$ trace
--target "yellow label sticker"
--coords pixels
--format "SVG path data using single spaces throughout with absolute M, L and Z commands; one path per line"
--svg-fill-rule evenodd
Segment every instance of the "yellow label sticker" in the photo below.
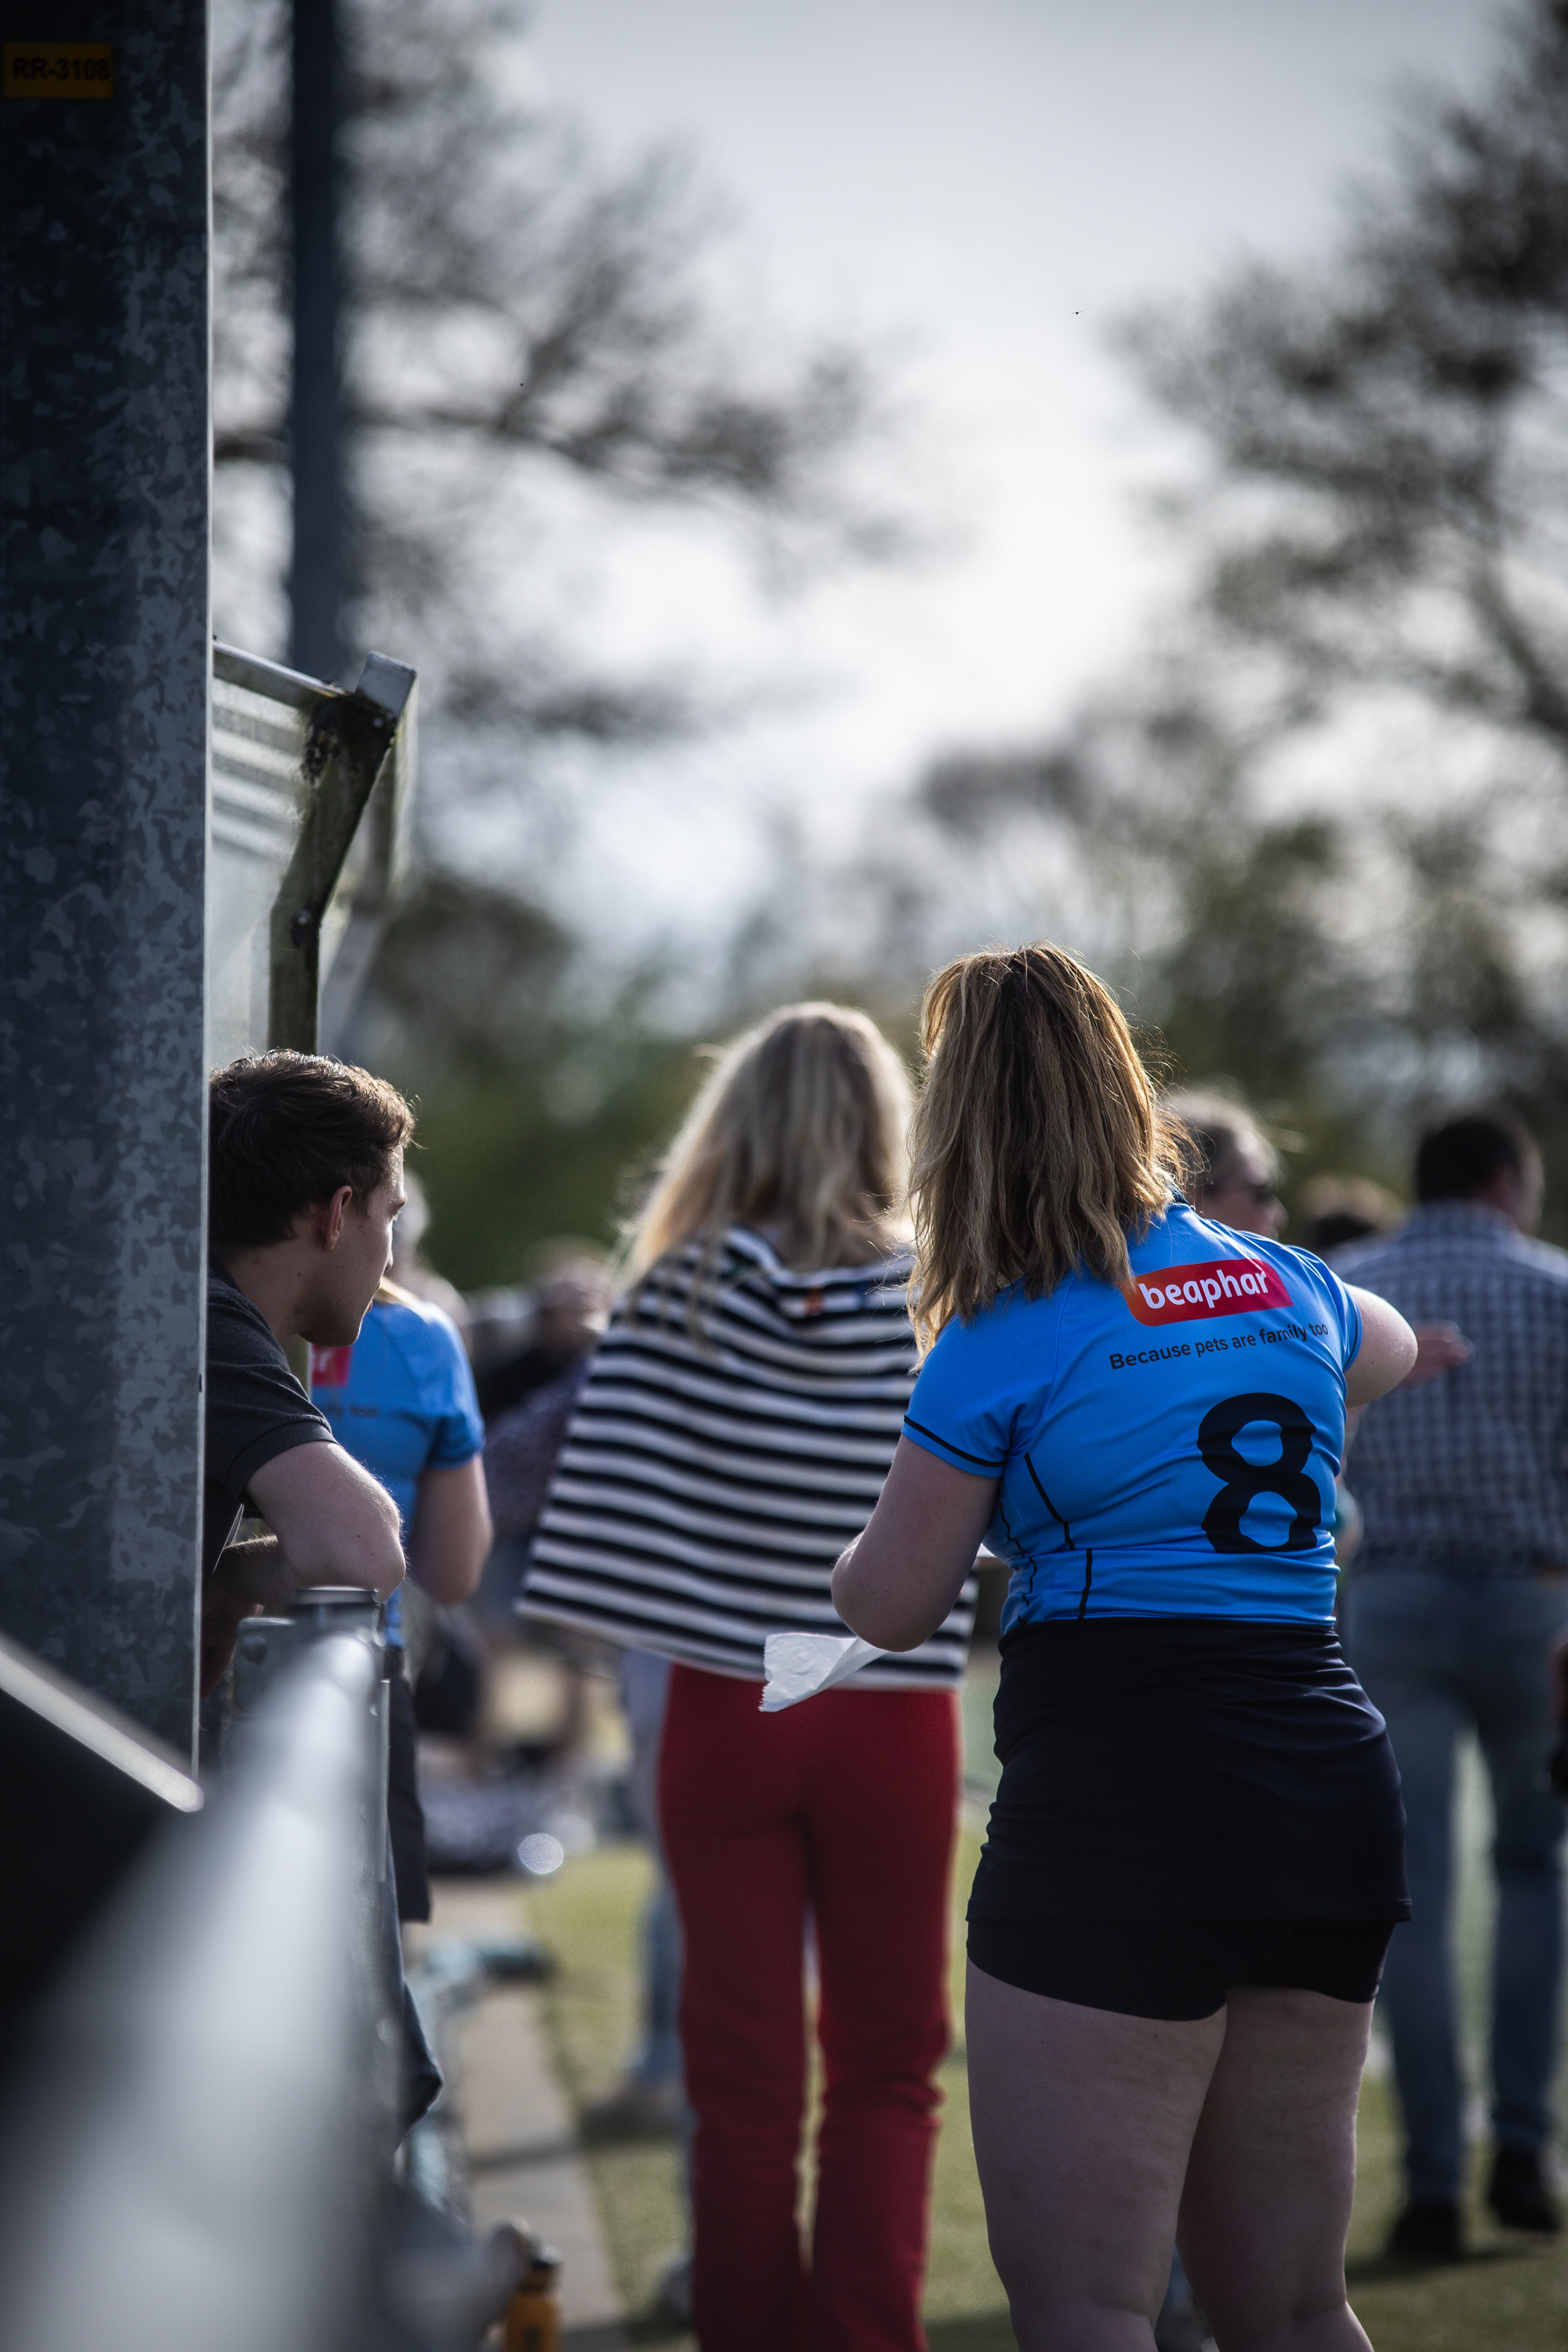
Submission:
M 10 41 L 3 46 L 4 95 L 7 98 L 63 99 L 77 100 L 107 99 L 112 96 L 112 49 L 110 44 Z

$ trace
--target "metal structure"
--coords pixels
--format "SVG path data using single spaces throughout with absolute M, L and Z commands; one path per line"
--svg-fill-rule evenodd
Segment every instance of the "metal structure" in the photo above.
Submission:
M 11 1809 L 3 1838 L 9 1893 L 7 1933 L 0 1945 L 0 2036 L 51 1981 L 162 1828 L 202 1807 L 202 1791 L 174 1752 L 0 1639 L 0 1768 L 10 1789 L 26 1791 L 26 1801 Z
M 188 1755 L 195 1724 L 205 1262 L 203 969 L 209 673 L 208 57 L 204 0 L 84 1 L 66 11 L 0 0 L 5 94 L 0 100 L 0 457 L 5 551 L 0 593 L 5 765 L 0 798 L 0 1192 L 5 1202 L 5 1281 L 0 1286 L 0 1629 Z
M 328 1636 L 351 1632 L 372 1644 L 379 1663 L 384 1654 L 381 1606 L 374 1592 L 362 1586 L 309 1588 L 298 1593 L 289 1615 L 245 1620 L 237 1641 L 233 1678 L 233 1708 L 228 1729 L 229 1744 L 241 1740 L 281 1674 L 303 1648 Z M 376 1791 L 371 1818 L 384 1823 L 387 1805 L 389 1707 L 385 1681 L 380 1679 L 371 1699 Z M 370 1863 L 378 1884 L 385 1885 L 389 1859 L 384 1839 Z M 395 1964 L 398 1985 L 403 1980 L 400 1959 Z
M 411 667 L 372 654 L 352 694 L 219 644 L 213 656 L 212 845 L 208 880 L 207 1049 L 215 1067 L 265 1044 L 310 1052 L 334 1044 L 371 961 L 389 899 L 405 860 L 416 758 L 416 681 Z
M 65 14 L 0 0 L 5 67 L 0 165 L 0 481 L 4 486 L 5 799 L 0 815 L 0 1055 L 6 1279 L 0 1290 L 0 1746 L 14 1798 L 4 1843 L 12 1910 L 0 1962 L 0 2334 L 5 2351 L 452 2352 L 472 2345 L 518 2281 L 526 2252 L 513 2232 L 478 2247 L 391 2180 L 405 2058 L 400 1952 L 386 1868 L 385 1693 L 373 1596 L 317 1593 L 241 1636 L 244 1708 L 211 1802 L 184 1768 L 195 1749 L 205 1334 L 206 1066 L 266 1044 L 315 1049 L 327 972 L 330 1022 L 339 1021 L 373 949 L 397 863 L 413 762 L 414 672 L 374 655 L 352 693 L 210 645 L 209 90 L 206 0 L 80 0 Z M 329 0 L 298 0 L 300 34 L 331 23 Z
M 0 2340 L 9 2352 L 72 2352 L 105 2341 L 126 2352 L 471 2352 L 519 2285 L 530 2248 L 510 2227 L 479 2242 L 447 2212 L 394 2179 L 392 2158 L 407 2109 L 400 1950 L 386 1866 L 384 1661 L 374 1596 L 351 1587 L 302 1591 L 289 1617 L 247 1621 L 237 1657 L 238 1704 L 224 1775 L 205 1809 L 196 1784 L 128 1728 L 0 1647 L 0 1752 L 44 1797 L 82 1782 L 85 1801 L 51 1823 L 58 1841 L 105 1811 L 117 1816 L 125 1853 L 111 1864 L 106 1841 L 88 1842 L 92 1886 L 47 1959 L 51 1989 L 39 2003 L 37 1953 L 0 2012 L 13 2064 L 0 2116 Z M 35 1838 L 13 1886 L 25 1918 L 47 1843 Z M 79 1851 L 63 1865 L 86 1888 Z
M 379 1644 L 363 1632 L 328 1633 L 294 1661 L 247 1727 L 230 1773 L 200 1818 L 166 1828 L 31 2027 L 27 2070 L 0 2127 L 0 2338 L 11 2352 L 74 2352 L 100 2342 L 135 2352 L 340 2352 L 366 2340 L 380 2264 L 381 2214 L 397 2131 L 398 2040 L 379 1874 L 385 1833 L 378 1761 Z

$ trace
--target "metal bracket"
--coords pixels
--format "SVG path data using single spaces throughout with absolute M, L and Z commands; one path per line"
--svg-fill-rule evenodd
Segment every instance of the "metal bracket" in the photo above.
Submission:
M 268 1045 L 308 1053 L 317 1051 L 321 923 L 360 824 L 393 747 L 415 684 L 414 671 L 382 656 L 366 664 L 374 691 L 325 695 L 311 714 L 301 770 L 300 833 L 276 898 L 271 921 Z
M 244 1738 L 244 1730 L 281 1674 L 306 1645 L 331 1634 L 354 1632 L 372 1647 L 383 1670 L 385 1654 L 381 1605 L 374 1592 L 361 1587 L 311 1587 L 300 1591 L 288 1615 L 249 1618 L 241 1622 L 234 1657 L 232 1712 L 225 1740 L 226 1761 L 231 1735 Z M 384 1670 L 374 1684 L 370 1708 L 378 1724 L 377 1817 L 384 1820 L 387 1798 L 389 1706 Z M 379 1876 L 385 1874 L 384 1840 Z

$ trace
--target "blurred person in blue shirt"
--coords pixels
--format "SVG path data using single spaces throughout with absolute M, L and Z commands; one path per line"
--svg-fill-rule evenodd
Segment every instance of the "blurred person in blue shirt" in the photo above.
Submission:
M 397 1505 L 410 1575 L 437 1604 L 452 1605 L 472 1594 L 491 1544 L 491 1523 L 482 1463 L 484 1431 L 468 1360 L 453 1320 L 442 1308 L 391 1279 L 381 1284 L 353 1346 L 312 1350 L 311 1394 L 343 1448 L 379 1480 Z M 426 1920 L 431 1916 L 423 1818 L 417 1789 L 413 1694 L 404 1666 L 404 1629 L 396 1594 L 387 1609 L 390 1720 L 389 1814 L 400 1919 Z

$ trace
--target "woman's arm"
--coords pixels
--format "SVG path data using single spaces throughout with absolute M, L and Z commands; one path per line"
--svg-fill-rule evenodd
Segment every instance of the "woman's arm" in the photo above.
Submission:
M 475 1589 L 492 1542 L 491 1522 L 481 1457 L 478 1455 L 458 1465 L 427 1465 L 421 1476 L 407 1549 L 409 1572 L 433 1600 L 447 1606 L 468 1598 Z
M 1362 1342 L 1346 1372 L 1346 1402 L 1352 1406 L 1369 1403 L 1399 1384 L 1416 1364 L 1417 1337 L 1398 1311 L 1377 1295 L 1353 1287 L 1349 1291 L 1362 1317 Z
M 833 1598 L 840 1617 L 850 1629 L 879 1648 L 896 1652 L 915 1649 L 942 1623 L 973 1565 L 994 1508 L 1000 1479 L 961 1472 L 907 1439 L 900 1437 L 879 1501 L 867 1528 L 842 1554 L 833 1572 Z

